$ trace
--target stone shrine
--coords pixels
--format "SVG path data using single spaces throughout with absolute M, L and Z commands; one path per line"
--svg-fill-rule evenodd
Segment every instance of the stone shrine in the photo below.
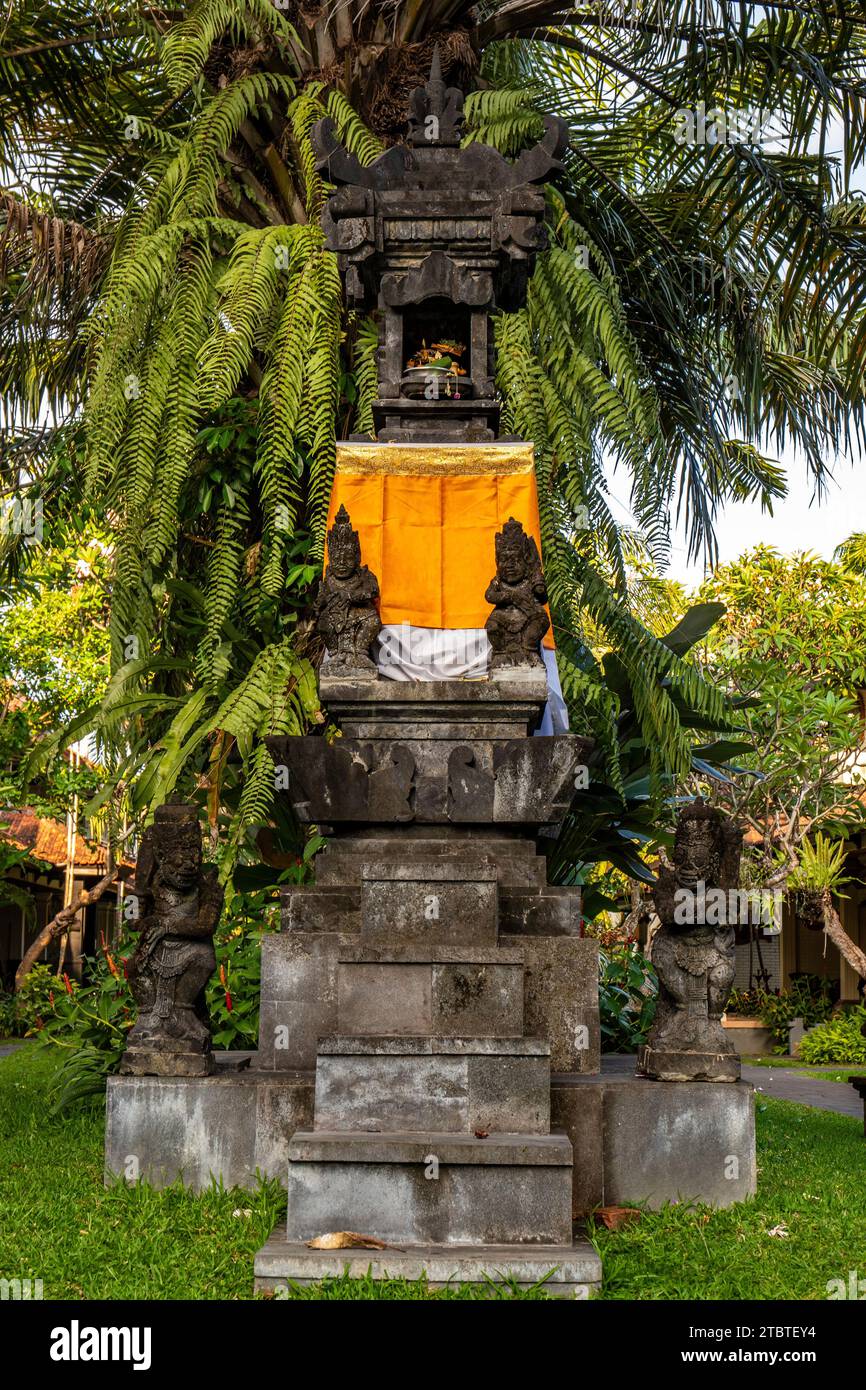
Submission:
M 283 890 L 282 931 L 263 938 L 259 1046 L 255 1054 L 216 1056 L 212 1076 L 121 1075 L 108 1081 L 106 1174 L 254 1188 L 260 1177 L 279 1177 L 288 1190 L 287 1220 L 255 1258 L 255 1286 L 263 1292 L 333 1274 L 427 1277 L 431 1285 L 501 1276 L 563 1296 L 587 1297 L 601 1285 L 601 1261 L 576 1222 L 605 1202 L 696 1200 L 724 1206 L 755 1191 L 753 1091 L 740 1081 L 661 1083 L 614 1065 L 602 1072 L 597 943 L 583 934 L 580 889 L 549 886 L 538 832 L 552 833 L 567 813 L 592 747 L 570 733 L 540 734 L 550 697 L 551 646 L 531 445 L 499 439 L 499 406 L 494 388 L 492 314 L 522 306 L 534 258 L 545 245 L 543 181 L 556 171 L 567 137 L 561 122 L 548 118 L 543 141 L 512 163 L 480 144 L 461 147 L 462 95 L 443 81 L 437 54 L 429 83 L 411 98 L 409 139 L 365 168 L 339 144 L 329 120 L 315 130 L 320 166 L 335 189 L 322 219 L 353 307 L 377 313 L 380 329 L 376 438 L 339 444 L 326 567 L 315 616 L 327 651 L 319 686 L 332 734 L 268 740 L 278 786 L 297 820 L 326 836 L 313 884 Z M 486 635 L 491 660 L 480 678 L 381 677 L 376 644 L 387 623 Z M 309 1243 L 342 1231 L 374 1238 L 374 1249 L 311 1248 Z
M 546 116 L 544 139 L 511 164 L 496 149 L 476 143 L 461 148 L 463 93 L 443 83 L 438 49 L 429 83 L 411 97 L 408 145 L 396 145 L 367 167 L 340 144 L 330 117 L 312 129 L 321 173 L 339 188 L 325 207 L 323 225 L 329 247 L 337 253 L 349 307 L 378 313 L 381 326 L 378 356 L 379 396 L 373 407 L 378 439 L 383 442 L 486 442 L 497 438 L 500 411 L 493 380 L 492 312 L 521 308 L 536 255 L 547 246 L 543 184 L 560 166 L 559 158 L 567 146 L 567 128 L 558 118 Z M 462 376 L 408 365 L 425 345 L 433 347 L 438 338 L 468 353 Z

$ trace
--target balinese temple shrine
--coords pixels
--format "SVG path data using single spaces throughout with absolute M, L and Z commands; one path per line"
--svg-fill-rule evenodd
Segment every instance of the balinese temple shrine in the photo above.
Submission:
M 278 787 L 299 821 L 325 836 L 312 883 L 283 890 L 281 930 L 263 937 L 258 1051 L 219 1056 L 172 1004 L 196 992 L 159 978 L 174 1036 L 146 1010 L 120 1074 L 108 1082 L 106 1173 L 154 1182 L 255 1187 L 260 1177 L 277 1178 L 287 1187 L 287 1216 L 255 1258 L 255 1286 L 265 1292 L 344 1273 L 428 1279 L 431 1286 L 500 1277 L 564 1297 L 587 1297 L 601 1285 L 601 1262 L 581 1223 L 601 1204 L 695 1200 L 726 1206 L 755 1191 L 753 1095 L 729 1060 L 700 1055 L 679 1035 L 641 1076 L 601 1068 L 597 942 L 584 933 L 579 888 L 549 886 L 539 835 L 554 832 L 567 813 L 591 752 L 588 741 L 568 733 L 545 589 L 532 444 L 502 435 L 495 379 L 494 316 L 522 307 L 536 256 L 546 245 L 544 183 L 559 170 L 568 132 L 550 117 L 542 141 L 512 162 L 483 144 L 461 144 L 463 97 L 443 82 L 437 55 L 429 83 L 410 98 L 408 139 L 364 167 L 340 143 L 328 119 L 314 130 L 321 171 L 334 188 L 323 217 L 328 243 L 337 255 L 349 306 L 374 315 L 380 331 L 373 435 L 339 442 L 316 622 L 327 652 L 318 683 L 328 724 L 306 737 L 269 739 Z M 147 887 L 171 951 L 188 951 L 182 937 L 172 944 L 178 897 L 162 890 L 160 858 L 180 808 L 167 807 L 155 832 Z M 190 918 L 203 919 L 198 900 L 218 907 L 203 878 L 187 892 Z M 706 1013 L 706 991 L 696 975 L 688 1008 Z M 718 828 L 708 821 L 688 831 L 709 846 Z M 189 856 L 201 855 L 194 827 Z
M 380 580 L 382 624 L 377 659 L 381 675 L 394 679 L 431 680 L 486 676 L 490 652 L 484 627 L 491 608 L 485 601 L 496 533 L 513 517 L 541 549 L 532 444 L 499 435 L 501 407 L 494 385 L 493 314 L 522 307 L 537 253 L 546 246 L 544 182 L 557 172 L 568 134 L 559 119 L 547 117 L 545 139 L 512 164 L 491 147 L 473 143 L 462 148 L 463 96 L 443 82 L 437 53 L 429 84 L 411 98 L 408 144 L 394 147 L 367 168 L 339 145 L 330 119 L 314 131 L 322 174 L 339 189 L 328 202 L 323 221 L 329 246 L 337 253 L 350 308 L 378 316 L 378 398 L 373 407 L 376 435 L 339 443 L 330 524 L 344 505 L 359 533 L 364 561 Z M 557 674 L 552 630 L 541 641 L 551 694 L 542 732 L 565 732 L 568 723 Z

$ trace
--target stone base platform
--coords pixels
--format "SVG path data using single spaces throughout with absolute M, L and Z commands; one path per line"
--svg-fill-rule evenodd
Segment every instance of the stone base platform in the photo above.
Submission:
M 655 1210 L 668 1203 L 689 1203 L 725 1207 L 753 1196 L 757 1189 L 754 1087 L 746 1082 L 662 1082 L 635 1075 L 635 1057 L 604 1056 L 601 1073 L 595 1077 L 555 1073 L 551 1079 L 551 1124 L 570 1138 L 574 1149 L 573 1212 L 575 1219 L 599 1205 L 644 1205 Z
M 638 1073 L 654 1080 L 677 1083 L 697 1081 L 711 1083 L 734 1083 L 740 1080 L 741 1069 L 739 1056 L 735 1051 L 707 1053 L 664 1051 L 645 1046 L 640 1051 L 638 1057 Z
M 105 1156 L 106 1183 L 120 1176 L 133 1183 L 140 1178 L 160 1189 L 180 1180 L 195 1191 L 206 1190 L 214 1179 L 226 1186 L 255 1190 L 261 1177 L 286 1181 L 289 1139 L 296 1130 L 310 1128 L 313 1119 L 314 1073 L 267 1073 L 250 1067 L 238 1069 L 238 1061 L 255 1054 L 217 1054 L 214 1075 L 202 1077 L 112 1076 L 107 1085 Z
M 554 1297 L 586 1299 L 601 1290 L 602 1271 L 600 1258 L 588 1241 L 577 1240 L 569 1246 L 490 1246 L 481 1251 L 476 1247 L 427 1245 L 404 1250 L 361 1250 L 313 1251 L 304 1244 L 287 1242 L 285 1226 L 279 1226 L 255 1257 L 255 1291 L 279 1293 L 290 1284 L 305 1285 L 348 1273 L 350 1277 L 363 1278 L 369 1273 L 374 1279 L 402 1278 L 415 1281 L 425 1274 L 432 1289 L 467 1283 L 512 1281 L 522 1290 L 530 1289 L 544 1280 L 544 1290 Z
M 551 1094 L 551 1126 L 568 1137 L 573 1147 L 572 1214 L 577 1220 L 597 1205 L 644 1202 L 655 1209 L 666 1202 L 691 1201 L 723 1207 L 750 1197 L 756 1189 L 753 1087 L 746 1083 L 663 1083 L 634 1076 L 634 1058 L 604 1057 L 601 1075 L 553 1074 Z M 197 1191 L 208 1187 L 213 1176 L 229 1187 L 256 1189 L 258 1174 L 286 1182 L 290 1142 L 295 1132 L 313 1129 L 314 1073 L 258 1070 L 254 1053 L 250 1069 L 236 1071 L 238 1054 L 216 1054 L 217 1073 L 205 1078 L 115 1076 L 109 1079 L 106 1124 L 106 1176 L 109 1181 L 118 1174 L 134 1181 L 139 1176 L 159 1188 L 180 1179 Z
M 437 1132 L 324 1132 L 296 1132 L 289 1146 L 287 1232 L 292 1241 L 307 1241 L 334 1230 L 361 1231 L 399 1247 L 433 1244 L 473 1246 L 538 1244 L 565 1245 L 571 1238 L 572 1145 L 563 1134 L 492 1134 L 488 1137 Z

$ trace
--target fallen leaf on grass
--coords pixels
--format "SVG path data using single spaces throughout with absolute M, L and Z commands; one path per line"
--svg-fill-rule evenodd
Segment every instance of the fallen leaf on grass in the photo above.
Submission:
M 608 1230 L 616 1231 L 635 1223 L 641 1219 L 642 1213 L 640 1209 L 617 1206 L 609 1206 L 598 1209 L 595 1213 L 595 1219 L 597 1223 L 605 1226 Z
M 770 1229 L 767 1234 L 772 1237 L 788 1237 L 791 1233 L 783 1223 Z
M 324 1234 L 305 1243 L 309 1249 L 332 1250 L 356 1248 L 379 1250 L 400 1249 L 400 1247 L 392 1246 L 372 1236 L 348 1231 L 343 1231 Z

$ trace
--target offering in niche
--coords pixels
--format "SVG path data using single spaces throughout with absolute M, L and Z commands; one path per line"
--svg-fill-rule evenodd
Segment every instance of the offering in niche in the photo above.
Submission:
M 417 374 L 422 377 L 429 373 L 441 373 L 445 379 L 445 396 L 460 399 L 461 395 L 459 378 L 467 375 L 465 368 L 461 366 L 459 360 L 465 351 L 465 344 L 454 341 L 439 341 L 428 346 L 423 338 L 421 346 L 409 360 L 406 366 L 406 374 Z

